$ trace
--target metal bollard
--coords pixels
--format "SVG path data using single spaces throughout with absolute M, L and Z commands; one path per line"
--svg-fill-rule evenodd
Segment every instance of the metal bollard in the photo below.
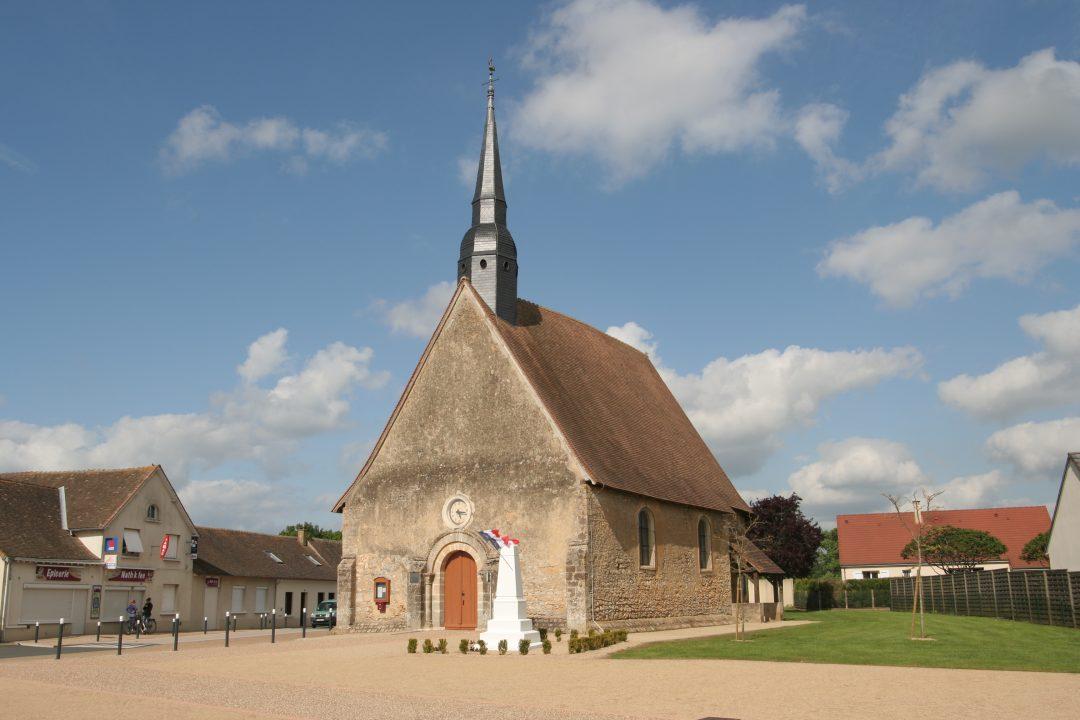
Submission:
M 276 608 L 272 610 L 271 616 L 271 642 L 273 645 L 276 641 Z
M 134 623 L 135 631 L 135 636 L 136 640 L 140 639 L 141 631 L 141 625 L 138 621 L 138 618 Z
M 301 619 L 302 638 L 306 638 L 306 633 L 307 625 L 306 621 L 307 615 L 306 607 L 302 608 Z
M 208 628 L 208 617 L 204 616 L 204 635 L 207 634 Z
M 234 614 L 233 619 L 233 632 L 237 631 L 237 626 L 238 618 Z
M 230 614 L 227 610 L 225 617 L 225 647 L 229 647 L 230 620 Z
M 101 620 L 97 621 L 96 638 L 96 642 L 100 642 L 101 630 Z
M 178 642 L 180 627 L 180 617 L 177 612 L 174 619 L 173 651 L 177 651 L 178 647 Z
M 122 654 L 122 645 L 124 630 L 124 620 L 123 616 L 120 616 L 119 621 L 118 639 L 117 652 L 118 656 Z
M 34 643 L 37 644 L 39 640 L 40 626 L 40 622 L 35 622 L 35 630 Z
M 55 659 L 59 660 L 61 656 L 63 635 L 64 623 L 64 618 L 60 618 L 58 630 L 57 642 L 56 649 L 56 655 Z

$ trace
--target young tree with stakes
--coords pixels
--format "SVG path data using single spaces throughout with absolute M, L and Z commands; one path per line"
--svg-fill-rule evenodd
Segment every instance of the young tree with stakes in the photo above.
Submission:
M 915 640 L 915 620 L 917 611 L 920 630 L 919 639 L 926 640 L 924 609 L 922 595 L 922 578 L 923 550 L 927 529 L 923 521 L 922 513 L 931 511 L 933 501 L 942 492 L 929 493 L 923 488 L 921 500 L 918 496 L 918 492 L 913 493 L 910 503 L 913 510 L 913 525 L 907 522 L 903 508 L 908 502 L 899 496 L 882 494 L 893 506 L 901 523 L 910 535 L 915 546 L 916 566 L 915 588 L 913 601 L 910 637 Z
M 746 599 L 743 594 L 744 580 L 751 568 L 749 556 L 755 546 L 750 539 L 750 535 L 758 524 L 758 520 L 754 520 L 744 525 L 737 521 L 732 523 L 729 529 L 729 551 L 732 563 L 736 572 L 735 623 L 737 641 L 745 640 L 745 627 L 746 621 L 744 604 Z

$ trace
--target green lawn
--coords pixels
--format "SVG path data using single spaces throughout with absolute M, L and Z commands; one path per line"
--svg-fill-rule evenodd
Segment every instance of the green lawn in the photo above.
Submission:
M 644 645 L 615 653 L 616 658 L 649 659 L 655 658 L 682 659 L 712 658 L 775 661 L 1063 672 L 1080 672 L 1080 630 L 985 618 L 926 614 L 927 632 L 935 641 L 912 641 L 908 639 L 910 614 L 868 610 L 834 610 L 818 612 L 785 612 L 787 620 L 813 620 L 815 624 L 749 633 L 747 642 L 735 642 L 732 634 Z

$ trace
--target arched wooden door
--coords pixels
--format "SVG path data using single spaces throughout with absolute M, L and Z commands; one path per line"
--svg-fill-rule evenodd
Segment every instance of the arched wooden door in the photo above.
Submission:
M 464 552 L 455 552 L 448 557 L 443 571 L 444 627 L 448 629 L 471 630 L 477 628 L 477 572 L 475 562 L 471 556 Z

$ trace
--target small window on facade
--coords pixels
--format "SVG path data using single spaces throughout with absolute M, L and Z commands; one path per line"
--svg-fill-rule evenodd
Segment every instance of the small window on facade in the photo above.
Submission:
M 140 555 L 143 551 L 140 534 L 137 529 L 124 529 L 122 537 L 122 554 L 127 555 Z
M 862 571 L 862 579 L 877 579 L 879 576 L 879 571 Z
M 510 265 L 509 261 L 504 261 L 503 266 L 504 271 L 508 271 L 510 269 Z
M 707 518 L 703 517 L 699 519 L 698 528 L 698 541 L 699 569 L 704 570 L 709 569 L 711 564 L 711 557 L 710 524 Z
M 481 259 L 480 264 L 481 269 L 486 269 L 487 265 L 487 263 L 486 259 Z
M 643 567 L 652 567 L 655 563 L 655 536 L 652 517 L 648 510 L 644 508 L 639 511 L 638 516 L 639 556 L 639 564 Z
M 463 273 L 466 269 L 466 265 L 463 261 L 461 264 L 460 262 L 460 269 Z
M 147 507 L 146 516 L 147 520 L 156 522 L 159 518 L 158 508 L 155 504 L 151 504 Z

